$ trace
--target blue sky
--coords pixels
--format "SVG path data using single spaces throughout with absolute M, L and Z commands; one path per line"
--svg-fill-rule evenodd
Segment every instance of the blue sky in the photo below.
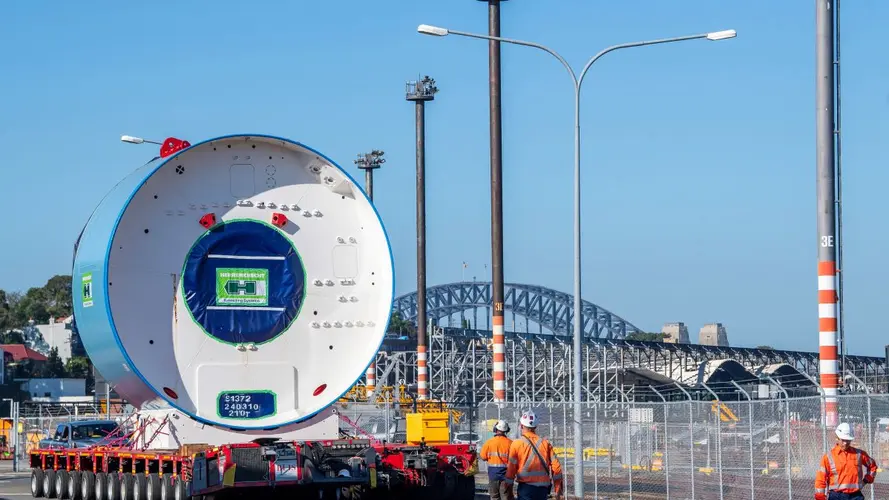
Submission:
M 385 149 L 388 161 L 375 179 L 376 199 L 395 249 L 398 294 L 415 290 L 413 105 L 404 101 L 404 82 L 424 73 L 435 77 L 441 90 L 427 111 L 428 265 L 430 285 L 460 280 L 462 260 L 470 264 L 466 278 L 489 279 L 483 265 L 490 262 L 487 43 L 460 37 L 432 38 L 415 33 L 421 22 L 481 33 L 487 31 L 486 5 L 474 0 L 399 2 L 218 2 L 208 4 L 173 2 L 96 2 L 92 8 L 61 2 L 17 2 L 5 7 L 0 23 L 0 144 L 5 164 L 0 170 L 0 194 L 5 206 L 0 288 L 22 290 L 69 270 L 72 243 L 91 210 L 112 185 L 156 152 L 118 142 L 121 133 L 156 138 L 176 136 L 195 142 L 222 134 L 264 132 L 296 139 L 322 151 L 355 174 L 354 155 L 374 148 Z M 695 338 L 704 322 L 723 321 L 733 345 L 817 350 L 814 51 L 814 2 L 684 1 L 510 1 L 503 4 L 502 35 L 537 41 L 553 47 L 578 69 L 596 51 L 614 43 L 735 28 L 740 36 L 725 42 L 694 41 L 615 52 L 596 63 L 585 83 L 582 108 L 584 296 L 646 330 L 658 330 L 666 321 L 685 321 Z M 569 78 L 555 59 L 529 47 L 503 46 L 505 269 L 507 282 L 537 283 L 568 292 L 572 291 L 572 99 Z M 882 256 L 888 238 L 881 200 L 887 183 L 887 67 L 882 34 L 889 15 L 889 2 L 843 3 L 843 96 L 847 337 L 850 353 L 881 355 L 889 268 Z

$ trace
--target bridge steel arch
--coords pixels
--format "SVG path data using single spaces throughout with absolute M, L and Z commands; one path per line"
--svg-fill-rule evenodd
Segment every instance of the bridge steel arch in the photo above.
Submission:
M 728 377 L 754 390 L 761 373 L 770 373 L 798 386 L 795 390 L 814 396 L 819 394 L 807 380 L 816 380 L 819 366 L 818 353 L 766 349 L 624 340 L 627 334 L 640 330 L 629 322 L 592 303 L 584 302 L 585 322 L 581 356 L 584 365 L 582 385 L 584 400 L 623 404 L 633 400 L 661 400 L 645 388 L 649 385 L 674 386 L 678 384 L 709 398 L 700 384 L 702 372 L 706 383 L 715 372 L 720 377 Z M 506 284 L 505 309 L 541 325 L 549 331 L 544 333 L 506 331 L 507 400 L 540 403 L 557 403 L 571 401 L 573 347 L 570 335 L 573 311 L 571 295 L 534 285 Z M 428 339 L 429 396 L 447 401 L 490 402 L 494 400 L 492 381 L 493 355 L 491 326 L 471 325 L 476 328 L 433 327 Z M 427 310 L 430 319 L 442 319 L 467 310 L 492 306 L 490 282 L 461 282 L 428 288 Z M 376 358 L 377 380 L 381 386 L 396 386 L 416 383 L 416 344 L 409 339 L 391 336 L 386 339 Z M 873 391 L 889 386 L 889 368 L 882 357 L 847 356 L 847 369 L 856 374 Z M 416 321 L 416 292 L 397 297 L 393 307 L 405 320 Z M 844 389 L 854 392 L 862 389 L 850 386 Z
M 541 286 L 515 283 L 505 283 L 504 310 L 513 312 L 546 328 L 557 336 L 573 336 L 573 295 Z M 427 288 L 427 318 L 437 320 L 472 309 L 492 306 L 491 282 L 456 282 Z M 583 337 L 590 339 L 624 339 L 629 333 L 642 332 L 639 328 L 604 308 L 588 301 L 583 301 Z M 417 316 L 417 292 L 412 292 L 396 298 L 392 309 L 406 320 L 415 321 Z

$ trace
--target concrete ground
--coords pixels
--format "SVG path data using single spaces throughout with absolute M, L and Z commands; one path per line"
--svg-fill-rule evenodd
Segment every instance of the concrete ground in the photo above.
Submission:
M 4 460 L 0 462 L 0 500 L 17 500 L 25 498 L 31 498 L 30 489 L 30 470 L 22 472 L 12 472 L 12 460 Z M 22 464 L 20 464 L 20 469 L 23 469 Z

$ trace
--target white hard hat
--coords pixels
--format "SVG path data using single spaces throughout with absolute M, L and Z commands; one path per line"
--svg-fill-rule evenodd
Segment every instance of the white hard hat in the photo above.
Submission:
M 854 440 L 854 434 L 850 424 L 843 422 L 838 425 L 835 431 L 836 436 L 840 439 L 849 441 Z
M 532 410 L 526 410 L 522 415 L 520 419 L 520 424 L 526 427 L 533 428 L 537 427 L 536 415 Z
M 510 428 L 508 424 L 505 420 L 498 420 L 494 426 L 494 430 L 496 431 L 500 431 L 506 433 L 510 432 Z

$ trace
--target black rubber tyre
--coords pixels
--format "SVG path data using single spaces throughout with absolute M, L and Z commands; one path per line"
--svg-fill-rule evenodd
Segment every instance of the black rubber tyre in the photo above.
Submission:
M 96 473 L 95 490 L 95 500 L 107 500 L 107 496 L 109 476 L 105 472 Z
M 56 471 L 55 485 L 55 491 L 57 498 L 64 499 L 68 499 L 68 492 L 69 494 L 68 486 L 70 475 L 68 471 L 60 469 Z
M 162 488 L 161 489 L 161 500 L 175 500 L 175 480 L 170 476 L 165 475 L 161 481 Z
M 161 500 L 162 486 L 163 477 L 157 474 L 151 474 L 147 477 L 146 492 L 146 496 L 144 500 Z
M 70 471 L 68 475 L 66 497 L 71 500 L 81 500 L 81 485 L 83 473 L 80 471 Z
M 44 471 L 39 468 L 33 468 L 31 476 L 31 491 L 32 497 L 36 498 L 40 498 L 44 496 Z
M 56 492 L 55 488 L 56 484 L 55 478 L 56 474 L 56 470 L 46 470 L 44 473 L 43 487 L 44 493 L 45 498 L 56 498 Z
M 107 473 L 107 484 L 105 500 L 121 500 L 121 478 L 119 472 Z
M 129 472 L 121 474 L 120 500 L 133 500 L 134 480 L 134 475 Z
M 147 487 L 148 477 L 143 473 L 136 473 L 133 477 L 133 491 L 132 500 L 146 500 L 147 496 Z
M 96 475 L 90 471 L 82 471 L 81 475 L 80 494 L 80 500 L 95 500 L 96 492 Z
M 182 480 L 182 476 L 177 476 L 174 483 L 174 500 L 189 500 L 187 482 Z

